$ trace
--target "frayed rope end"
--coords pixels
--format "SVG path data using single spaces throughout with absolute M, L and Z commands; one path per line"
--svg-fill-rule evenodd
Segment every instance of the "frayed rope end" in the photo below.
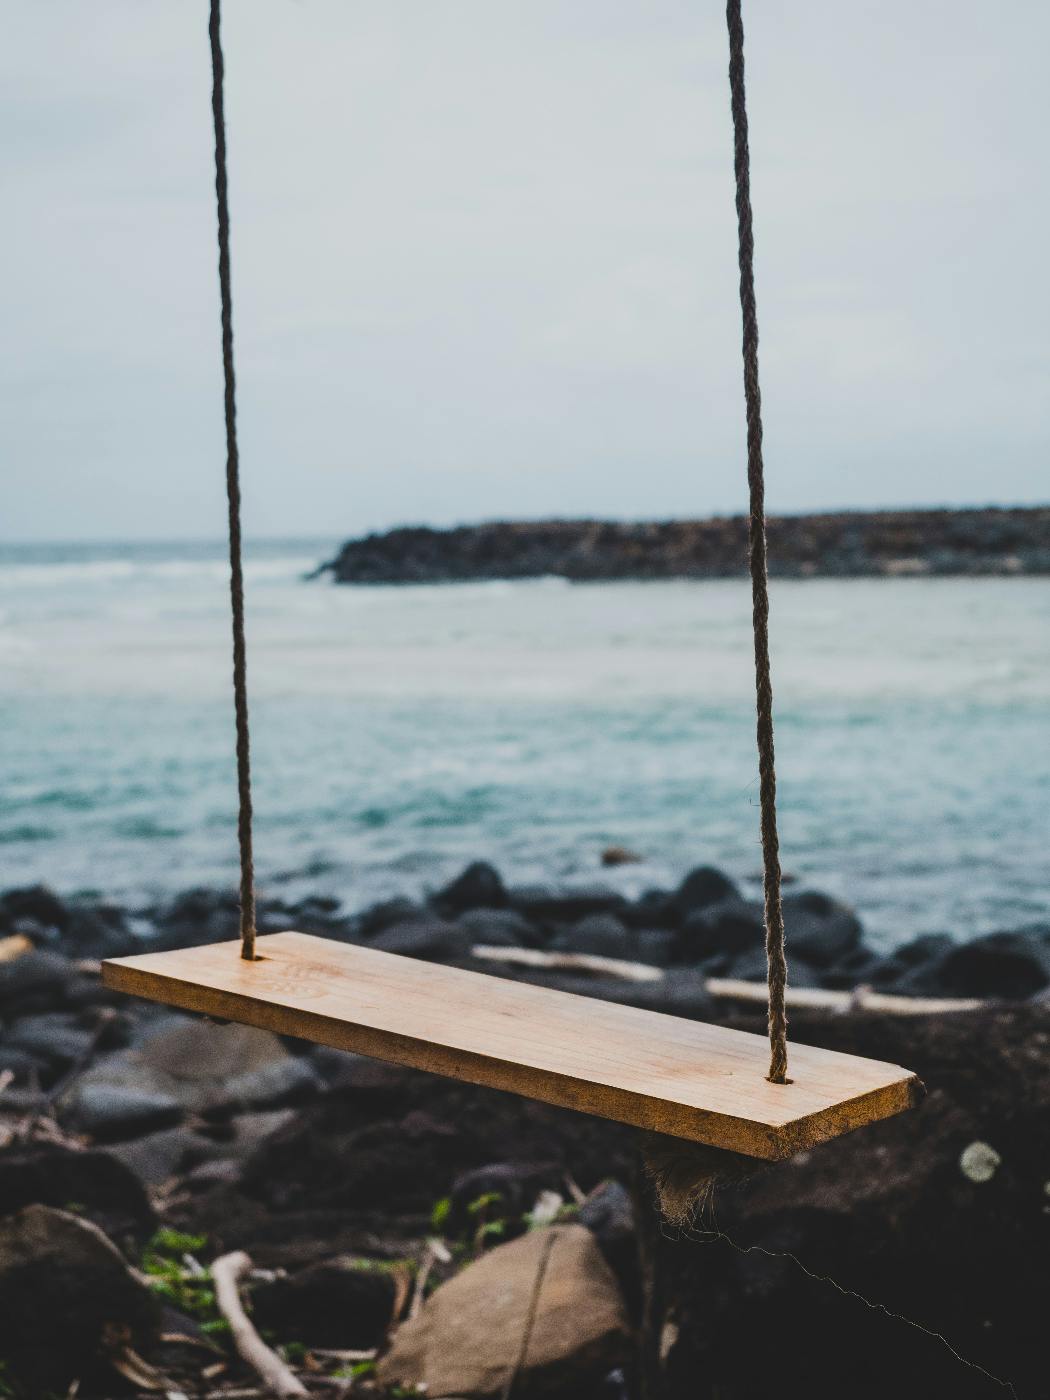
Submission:
M 668 1224 L 681 1229 L 691 1225 L 710 1208 L 716 1187 L 743 1183 L 769 1164 L 760 1160 L 740 1154 L 650 1132 L 643 1137 L 642 1158 L 645 1173 L 653 1188 L 663 1217 Z

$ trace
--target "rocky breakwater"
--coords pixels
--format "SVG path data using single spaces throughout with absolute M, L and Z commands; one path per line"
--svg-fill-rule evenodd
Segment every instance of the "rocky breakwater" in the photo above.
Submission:
M 747 517 L 634 523 L 585 520 L 486 523 L 449 529 L 405 527 L 350 540 L 317 571 L 345 584 L 432 583 L 559 576 L 575 581 L 733 578 L 745 576 L 747 565 Z M 1047 575 L 1050 571 L 1050 507 L 1007 509 L 881 511 L 774 517 L 768 521 L 770 573 L 785 577 L 811 577 Z
M 631 1130 L 499 1094 L 122 998 L 99 983 L 99 956 L 236 935 L 232 898 L 201 889 L 135 915 L 96 901 L 66 901 L 40 888 L 9 891 L 0 904 L 0 1375 L 14 1396 L 152 1394 L 262 1396 L 264 1385 L 238 1353 L 212 1279 L 238 1250 L 252 1257 L 240 1287 L 264 1343 L 303 1388 L 329 1394 L 501 1396 L 626 1400 L 639 1394 L 637 1338 L 644 1294 L 634 1187 L 638 1150 Z M 786 1393 L 865 1396 L 1000 1395 L 987 1373 L 1012 1380 L 1018 1395 L 1041 1395 L 1050 1148 L 1050 926 L 1003 931 L 966 943 L 928 935 L 885 957 L 869 947 L 855 912 L 817 892 L 790 891 L 787 914 L 796 986 L 836 991 L 867 984 L 906 995 L 980 996 L 984 1009 L 945 1017 L 793 1011 L 794 1037 L 905 1063 L 922 1075 L 930 1094 L 921 1109 L 773 1168 L 718 1198 L 714 1215 L 668 1237 L 641 1214 L 643 1240 L 665 1251 L 649 1326 L 660 1334 L 658 1394 L 672 1398 Z M 711 994 L 719 979 L 762 980 L 760 910 L 725 873 L 701 866 L 676 887 L 629 900 L 605 888 L 513 887 L 480 862 L 425 900 L 397 899 L 353 913 L 331 898 L 262 903 L 263 928 L 287 927 L 491 971 L 476 948 L 551 955 L 554 966 L 504 969 L 554 985 L 761 1031 L 762 1009 Z M 609 958 L 651 969 L 645 982 L 615 975 Z M 862 1304 L 853 1292 L 884 1304 L 925 1331 Z M 934 1334 L 983 1370 L 959 1362 Z

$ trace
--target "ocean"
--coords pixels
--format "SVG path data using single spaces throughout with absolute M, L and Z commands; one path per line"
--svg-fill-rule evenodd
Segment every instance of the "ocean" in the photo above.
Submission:
M 303 576 L 337 547 L 336 539 L 251 543 L 245 552 L 258 885 L 268 895 L 334 894 L 350 906 L 438 886 L 472 858 L 490 858 L 511 882 L 609 883 L 631 893 L 675 880 L 696 863 L 713 862 L 749 884 L 760 871 L 749 592 L 746 582 L 568 584 L 557 580 L 419 587 L 342 587 Z M 1050 579 L 774 580 L 771 620 L 783 858 L 790 875 L 854 903 L 874 945 L 889 948 L 919 933 L 945 929 L 961 939 L 1047 917 L 1050 833 Z M 224 544 L 0 546 L 0 887 L 43 881 L 64 894 L 88 890 L 136 904 L 194 885 L 232 885 L 236 879 L 235 786 Z M 637 850 L 643 862 L 604 872 L 599 855 L 611 843 Z

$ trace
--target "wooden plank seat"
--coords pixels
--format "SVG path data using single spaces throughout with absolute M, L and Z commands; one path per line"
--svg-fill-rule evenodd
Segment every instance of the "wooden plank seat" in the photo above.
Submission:
M 224 943 L 115 959 L 102 964 L 106 985 L 135 995 L 597 1115 L 654 1131 L 761 1158 L 777 1159 L 912 1106 L 918 1095 L 918 1082 L 909 1071 L 891 1064 L 798 1044 L 790 1046 L 790 1085 L 767 1082 L 768 1044 L 762 1036 L 354 946 L 292 931 L 259 937 L 255 962 L 242 960 L 238 943 Z

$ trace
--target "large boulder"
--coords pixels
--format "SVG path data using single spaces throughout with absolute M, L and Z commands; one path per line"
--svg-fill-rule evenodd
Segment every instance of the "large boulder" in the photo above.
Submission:
M 435 961 L 452 961 L 467 957 L 475 940 L 458 924 L 432 917 L 427 919 L 391 926 L 380 933 L 370 942 L 373 948 L 400 955 Z
M 863 935 L 860 920 L 849 906 L 818 891 L 801 891 L 784 895 L 783 902 L 785 933 L 789 954 L 797 956 L 814 967 L 828 968 L 859 947 Z
M 96 1225 L 73 1214 L 33 1204 L 16 1215 L 0 1220 L 0 1353 L 7 1365 L 6 1376 L 29 1395 L 42 1396 L 54 1390 L 64 1394 L 72 1381 L 104 1366 L 107 1352 L 127 1341 L 140 1345 L 153 1333 L 159 1313 L 150 1289 L 137 1280 L 114 1245 Z
M 952 996 L 1017 999 L 1036 995 L 1050 986 L 1050 925 L 1036 924 L 1019 930 L 992 933 L 949 948 L 942 957 L 929 963 L 907 979 L 907 990 L 934 992 Z
M 673 961 L 695 965 L 716 957 L 728 959 L 763 946 L 764 942 L 762 906 L 734 895 L 694 910 L 682 919 L 673 948 Z
M 308 1058 L 292 1056 L 273 1033 L 246 1026 L 172 1017 L 162 1020 L 159 1028 L 139 1045 L 103 1057 L 80 1077 L 61 1104 L 63 1115 L 74 1126 L 100 1140 L 117 1141 L 170 1126 L 189 1113 L 218 1119 L 246 1109 L 278 1108 L 310 1099 L 321 1085 L 321 1077 Z
M 453 917 L 470 909 L 483 908 L 498 908 L 506 905 L 507 895 L 503 881 L 498 871 L 487 862 L 479 861 L 471 864 L 456 878 L 433 896 L 432 904 L 441 913 Z
M 0 1015 L 5 1018 L 37 1011 L 48 1011 L 61 1008 L 64 1003 L 64 990 L 76 973 L 71 961 L 56 952 L 39 949 L 10 961 L 0 963 Z
M 516 1400 L 578 1399 L 628 1356 L 629 1328 L 623 1299 L 615 1278 L 589 1230 L 576 1224 L 540 1229 L 492 1250 L 437 1289 L 419 1315 L 400 1326 L 390 1351 L 379 1361 L 378 1378 L 383 1385 L 424 1388 L 432 1396 L 453 1396 L 476 1400 L 505 1395 L 511 1382 Z
M 721 871 L 711 866 L 699 866 L 690 871 L 678 887 L 666 900 L 663 909 L 664 919 L 671 927 L 681 924 L 693 914 L 717 904 L 740 898 L 740 892 L 732 880 Z

